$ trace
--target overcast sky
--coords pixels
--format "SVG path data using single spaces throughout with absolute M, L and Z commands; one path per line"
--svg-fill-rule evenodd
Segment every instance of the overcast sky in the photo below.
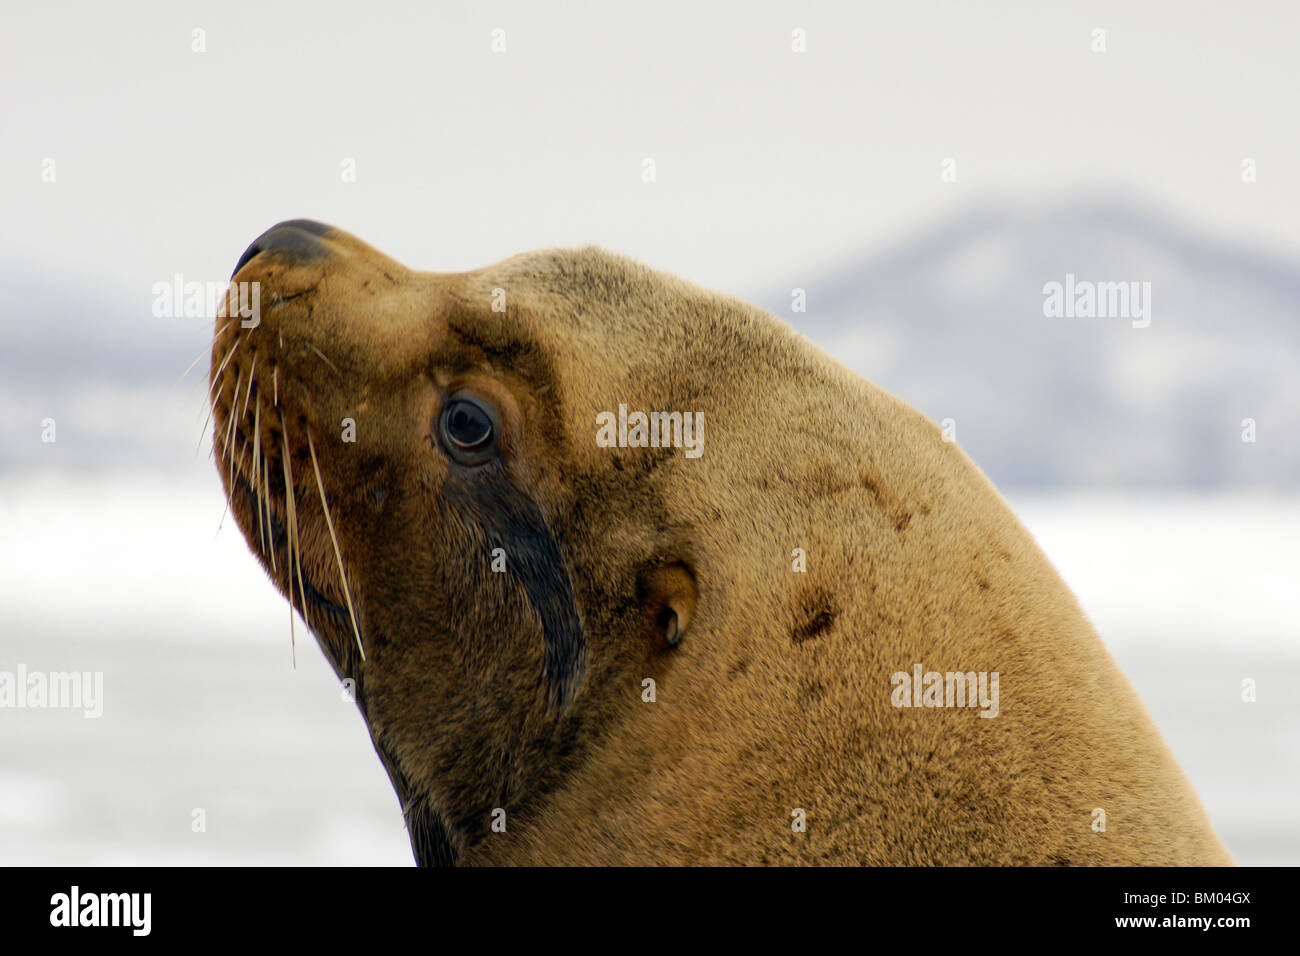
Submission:
M 417 268 L 462 270 L 539 246 L 596 242 L 722 290 L 750 294 L 774 276 L 795 276 L 885 247 L 974 202 L 1042 204 L 1093 192 L 1134 197 L 1220 236 L 1300 258 L 1300 93 L 1294 49 L 1300 15 L 1298 4 L 1086 3 L 590 4 L 452 4 L 163 3 L 91 4 L 4 10 L 1 42 L 0 254 L 11 268 L 69 276 L 148 306 L 150 285 L 172 274 L 223 280 L 246 243 L 278 219 L 305 216 L 342 226 Z M 1240 164 L 1256 161 L 1258 182 L 1242 184 Z M 941 162 L 956 159 L 956 183 L 941 182 Z M 806 30 L 806 53 L 791 51 L 794 29 Z M 55 160 L 56 183 L 41 182 L 44 160 Z M 642 182 L 644 159 L 655 160 L 657 182 Z M 346 159 L 356 160 L 356 183 L 341 181 Z M 1105 53 L 1092 53 L 1095 28 L 1105 29 Z M 193 52 L 194 29 L 203 29 L 206 53 Z M 505 53 L 491 51 L 497 28 L 504 30 Z

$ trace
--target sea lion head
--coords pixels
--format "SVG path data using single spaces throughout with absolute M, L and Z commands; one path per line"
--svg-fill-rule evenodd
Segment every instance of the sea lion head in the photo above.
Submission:
M 493 811 L 535 801 L 585 759 L 605 723 L 637 704 L 642 680 L 670 669 L 677 642 L 690 640 L 701 584 L 703 550 L 729 547 L 727 540 L 701 541 L 700 528 L 728 524 L 705 483 L 751 482 L 754 474 L 727 474 L 725 462 L 780 456 L 779 444 L 727 455 L 728 422 L 772 412 L 743 399 L 733 383 L 780 372 L 796 353 L 780 326 L 752 308 L 594 248 L 531 253 L 463 274 L 413 271 L 345 232 L 303 219 L 268 229 L 240 258 L 214 338 L 211 371 L 215 459 L 241 532 L 275 584 L 305 618 L 338 675 L 349 683 L 402 803 L 418 861 L 447 862 L 487 832 Z M 675 441 L 678 419 L 658 419 L 664 442 L 599 442 L 600 423 L 621 432 L 620 404 L 634 412 L 690 413 L 693 445 Z M 775 421 L 777 432 L 801 424 Z

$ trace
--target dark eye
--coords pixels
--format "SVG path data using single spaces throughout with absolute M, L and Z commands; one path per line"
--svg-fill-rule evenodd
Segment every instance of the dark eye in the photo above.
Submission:
M 440 418 L 440 430 L 444 447 L 457 460 L 465 464 L 479 464 L 494 455 L 496 436 L 495 415 L 487 406 L 471 398 L 459 397 L 446 402 Z

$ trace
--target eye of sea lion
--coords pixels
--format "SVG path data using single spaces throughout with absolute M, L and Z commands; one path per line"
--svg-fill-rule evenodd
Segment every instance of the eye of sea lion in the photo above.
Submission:
M 445 450 L 458 462 L 469 465 L 483 463 L 496 453 L 496 437 L 495 412 L 485 403 L 471 396 L 457 395 L 445 403 L 440 418 L 440 433 Z

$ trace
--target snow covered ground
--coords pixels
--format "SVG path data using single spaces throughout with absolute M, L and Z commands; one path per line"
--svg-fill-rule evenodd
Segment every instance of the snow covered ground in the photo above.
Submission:
M 192 474 L 0 474 L 0 669 L 104 671 L 103 717 L 91 720 L 71 710 L 0 710 L 0 864 L 411 864 L 397 803 L 353 705 L 345 701 L 311 637 L 298 622 L 296 669 L 291 662 L 288 609 L 264 578 L 230 520 L 218 531 L 224 503 L 206 462 L 197 461 Z M 1298 864 L 1300 851 L 1300 498 L 1069 495 L 1012 497 L 1011 503 L 1061 571 L 1148 706 L 1239 863 Z M 1242 679 L 1258 682 L 1258 702 L 1241 702 Z M 205 811 L 206 830 L 194 832 L 194 810 Z

